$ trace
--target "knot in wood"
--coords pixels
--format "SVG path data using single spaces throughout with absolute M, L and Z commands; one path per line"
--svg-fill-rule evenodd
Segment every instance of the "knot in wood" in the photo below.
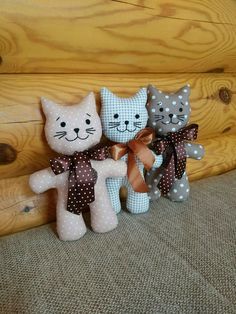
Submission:
M 17 156 L 17 152 L 16 151 L 13 147 L 8 144 L 4 143 L 0 143 L 0 165 L 3 164 L 8 164 L 14 162 Z
M 221 87 L 223 88 L 220 88 L 219 92 L 219 96 L 222 102 L 226 104 L 229 104 L 231 101 L 232 96 L 232 92 L 226 87 Z

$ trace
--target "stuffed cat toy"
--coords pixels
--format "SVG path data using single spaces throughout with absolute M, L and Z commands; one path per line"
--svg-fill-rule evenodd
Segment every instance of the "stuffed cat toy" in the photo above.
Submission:
M 87 230 L 81 213 L 85 207 L 90 206 L 91 222 L 92 229 L 97 232 L 103 233 L 114 229 L 117 225 L 117 217 L 113 210 L 107 191 L 105 182 L 107 177 L 121 177 L 126 175 L 127 167 L 123 161 L 115 161 L 108 157 L 108 148 L 94 148 L 100 141 L 102 134 L 101 122 L 96 110 L 95 98 L 93 93 L 90 93 L 80 104 L 71 106 L 65 106 L 59 105 L 49 100 L 42 98 L 42 105 L 44 113 L 46 117 L 45 134 L 49 145 L 53 150 L 63 155 L 50 160 L 51 167 L 37 172 L 31 175 L 29 184 L 35 193 L 41 193 L 52 188 L 56 188 L 58 193 L 57 208 L 57 232 L 61 240 L 76 240 L 83 236 Z
M 198 125 L 192 124 L 187 126 L 189 119 L 191 110 L 189 102 L 190 89 L 189 85 L 185 86 L 175 93 L 171 94 L 164 93 L 149 84 L 148 89 L 148 102 L 147 107 L 149 115 L 148 125 L 155 129 L 157 138 L 152 144 L 152 149 L 159 154 L 163 154 L 163 163 L 161 168 L 157 170 L 152 170 L 147 173 L 146 178 L 146 182 L 151 190 L 149 194 L 152 200 L 158 199 L 161 194 L 168 197 L 173 201 L 182 201 L 187 200 L 190 191 L 188 179 L 186 172 L 186 157 L 200 160 L 204 155 L 204 148 L 200 145 L 189 142 L 197 139 Z
M 146 109 L 147 93 L 146 88 L 140 89 L 136 95 L 130 98 L 119 98 L 106 88 L 101 88 L 101 95 L 102 106 L 101 113 L 101 119 L 103 128 L 103 132 L 107 138 L 116 144 L 111 146 L 111 154 L 115 160 L 120 159 L 126 161 L 128 166 L 127 175 L 125 178 L 111 178 L 107 179 L 107 187 L 113 207 L 116 213 L 120 213 L 121 205 L 119 195 L 119 191 L 122 186 L 126 187 L 128 192 L 127 201 L 127 209 L 132 213 L 145 213 L 149 208 L 149 198 L 147 194 L 148 188 L 144 180 L 143 174 L 144 168 L 149 169 L 152 167 L 157 168 L 162 164 L 162 156 L 156 156 L 147 146 L 153 139 L 154 133 L 151 128 L 146 128 L 148 118 L 148 114 Z

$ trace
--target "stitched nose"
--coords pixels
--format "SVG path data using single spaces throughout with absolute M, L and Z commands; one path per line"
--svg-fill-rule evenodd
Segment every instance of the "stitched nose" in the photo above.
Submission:
M 76 134 L 79 132 L 79 128 L 75 128 L 74 131 Z
M 128 125 L 129 123 L 129 121 L 125 121 L 125 124 Z
M 169 117 L 172 118 L 173 116 L 173 114 L 169 114 Z

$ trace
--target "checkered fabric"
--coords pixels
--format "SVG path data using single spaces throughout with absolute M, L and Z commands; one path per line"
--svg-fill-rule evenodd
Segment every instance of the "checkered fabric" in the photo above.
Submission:
M 146 88 L 141 88 L 134 97 L 126 98 L 119 98 L 106 88 L 101 88 L 101 95 L 102 104 L 101 115 L 101 119 L 103 128 L 103 132 L 108 139 L 117 143 L 126 143 L 135 138 L 136 134 L 146 127 L 148 119 L 148 114 L 146 108 L 147 96 L 147 92 Z M 119 196 L 119 191 L 122 186 L 126 187 L 128 191 L 127 202 L 127 209 L 132 213 L 143 213 L 149 210 L 149 198 L 147 193 L 141 193 L 135 192 L 129 182 L 127 177 L 123 178 L 113 179 L 111 178 L 107 179 L 107 187 L 114 210 L 117 214 L 121 210 L 121 206 Z M 158 168 L 162 162 L 162 156 L 155 156 L 155 162 L 153 167 Z M 135 159 L 141 174 L 143 177 L 144 168 L 143 164 L 137 159 Z M 127 155 L 121 158 L 127 162 Z

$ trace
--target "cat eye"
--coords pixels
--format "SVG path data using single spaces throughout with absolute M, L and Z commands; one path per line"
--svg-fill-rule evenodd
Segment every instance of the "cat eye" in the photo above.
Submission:
M 159 110 L 160 112 L 164 112 L 162 111 L 165 109 L 161 108 Z
M 182 112 L 183 110 L 183 108 L 179 108 L 179 112 Z
M 116 119 L 120 116 L 118 114 L 114 114 L 114 118 Z
M 140 118 L 140 116 L 141 115 L 137 114 L 135 116 L 136 119 Z
M 86 125 L 87 123 L 88 125 L 92 122 L 88 119 L 86 119 L 85 123 L 86 121 Z
M 66 123 L 64 122 L 62 122 L 60 123 L 61 127 L 65 127 L 66 125 Z

